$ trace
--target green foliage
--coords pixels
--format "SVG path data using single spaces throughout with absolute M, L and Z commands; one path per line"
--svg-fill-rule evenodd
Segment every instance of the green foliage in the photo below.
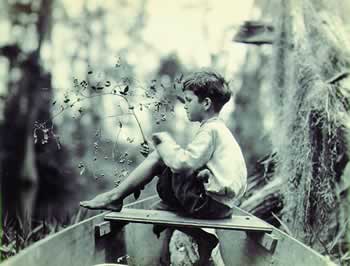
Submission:
M 66 219 L 63 223 L 60 221 L 52 219 L 50 221 L 44 220 L 39 221 L 33 220 L 32 228 L 34 229 L 27 232 L 25 230 L 19 219 L 13 220 L 15 219 L 10 220 L 8 217 L 4 217 L 3 224 L 0 231 L 0 236 L 2 241 L 0 247 L 0 262 L 5 260 L 10 257 L 15 255 L 22 250 L 27 247 L 34 243 L 71 225 L 75 224 L 88 218 L 92 215 L 85 210 L 79 209 L 79 211 L 70 217 Z

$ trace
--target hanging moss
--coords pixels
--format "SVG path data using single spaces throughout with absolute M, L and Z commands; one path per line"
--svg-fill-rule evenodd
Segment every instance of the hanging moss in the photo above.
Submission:
M 285 193 L 285 220 L 297 237 L 310 245 L 322 248 L 323 243 L 330 240 L 337 230 L 333 225 L 341 204 L 336 188 L 348 160 L 344 141 L 345 137 L 344 116 L 348 116 L 348 105 L 346 97 L 346 89 L 336 82 L 330 83 L 330 79 L 349 67 L 350 58 L 345 36 L 341 30 L 333 31 L 341 26 L 341 21 L 332 16 L 332 11 L 319 8 L 322 1 L 298 0 L 296 1 L 281 1 L 281 12 L 275 23 L 277 37 L 274 48 L 274 54 L 272 62 L 273 71 L 271 92 L 275 97 L 274 102 L 276 126 L 272 141 L 279 158 L 279 163 L 276 169 L 276 175 L 280 176 L 286 180 Z

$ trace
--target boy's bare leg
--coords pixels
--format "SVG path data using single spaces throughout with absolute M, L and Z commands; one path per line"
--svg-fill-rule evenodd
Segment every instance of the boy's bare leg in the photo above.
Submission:
M 170 265 L 170 255 L 169 246 L 170 240 L 174 231 L 174 229 L 172 228 L 166 228 L 163 233 L 164 235 L 164 237 L 162 243 L 160 261 L 160 266 L 166 266 Z
M 154 176 L 158 174 L 161 166 L 162 162 L 157 152 L 155 150 L 140 164 L 132 171 L 128 177 L 119 184 L 119 186 L 107 192 L 100 194 L 91 200 L 79 202 L 81 206 L 91 209 L 104 209 L 116 211 L 120 211 L 122 207 L 122 200 L 129 195 L 142 186 L 148 183 L 152 180 Z
M 213 246 L 208 240 L 201 238 L 199 239 L 197 239 L 199 255 L 199 260 L 196 265 L 201 266 L 206 266 L 210 265 L 210 261 L 211 253 L 215 246 L 213 248 Z

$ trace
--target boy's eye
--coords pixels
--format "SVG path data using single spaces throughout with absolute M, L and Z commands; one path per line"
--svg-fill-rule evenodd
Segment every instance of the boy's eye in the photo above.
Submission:
M 187 97 L 185 97 L 185 99 L 187 102 L 191 102 L 192 99 L 191 99 Z

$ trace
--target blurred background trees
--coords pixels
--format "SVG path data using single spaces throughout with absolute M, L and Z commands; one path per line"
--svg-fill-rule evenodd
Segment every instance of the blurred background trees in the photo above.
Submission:
M 4 75 L 3 85 L 8 89 L 3 94 L 3 118 L 1 122 L 1 160 L 2 172 L 1 177 L 2 189 L 3 217 L 15 217 L 22 221 L 24 228 L 30 228 L 31 220 L 36 211 L 40 212 L 46 208 L 47 204 L 55 202 L 61 204 L 57 204 L 54 212 L 65 213 L 65 208 L 58 208 L 65 200 L 69 202 L 69 198 L 65 199 L 64 191 L 69 190 L 74 183 L 74 177 L 69 182 L 65 182 L 69 175 L 74 176 L 72 168 L 69 164 L 66 148 L 62 146 L 59 152 L 53 151 L 57 148 L 52 137 L 55 125 L 49 121 L 46 128 L 34 135 L 34 125 L 37 121 L 51 120 L 51 103 L 53 96 L 51 73 L 42 68 L 41 57 L 42 46 L 50 36 L 53 6 L 53 1 L 39 1 L 31 3 L 14 2 L 10 3 L 2 3 L 2 10 L 9 13 L 7 24 L 14 30 L 15 40 L 4 44 L 1 48 L 1 54 L 6 60 L 4 62 L 7 74 Z M 61 181 L 63 185 L 58 185 Z
M 61 224 L 70 224 L 78 212 L 78 202 L 119 183 L 143 157 L 139 152 L 139 145 L 154 131 L 169 130 L 181 144 L 185 144 L 193 128 L 186 120 L 183 109 L 176 96 L 181 93 L 180 80 L 187 72 L 200 67 L 214 67 L 219 71 L 225 71 L 229 78 L 233 77 L 228 58 L 228 54 L 237 54 L 238 61 L 244 58 L 244 47 L 239 47 L 240 54 L 233 50 L 230 42 L 234 23 L 229 12 L 224 16 L 214 8 L 214 3 L 200 2 L 173 4 L 142 0 L 136 1 L 108 1 L 104 3 L 91 0 L 83 0 L 74 2 L 59 0 L 12 0 L 0 2 L 0 27 L 2 37 L 0 41 L 0 114 L 0 140 L 2 224 L 5 231 L 12 227 L 14 233 L 27 235 L 43 221 Z M 213 25 L 211 19 L 219 16 L 226 19 Z M 3 240 L 5 245 L 12 241 L 8 231 Z M 151 186 L 144 191 L 143 197 L 154 193 Z M 248 13 L 251 2 L 244 6 Z M 224 30 L 218 32 L 218 27 Z

